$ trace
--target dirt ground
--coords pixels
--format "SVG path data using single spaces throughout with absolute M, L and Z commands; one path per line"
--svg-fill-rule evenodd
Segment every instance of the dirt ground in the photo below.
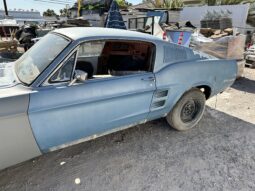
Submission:
M 94 190 L 99 191 L 103 190 L 116 191 L 129 191 L 188 190 L 232 190 L 255 190 L 255 69 L 245 69 L 245 77 L 240 79 L 229 89 L 215 98 L 210 99 L 203 118 L 197 127 L 187 132 L 178 132 L 168 127 L 164 118 L 120 132 L 51 153 L 0 172 L 0 191 L 90 191 Z

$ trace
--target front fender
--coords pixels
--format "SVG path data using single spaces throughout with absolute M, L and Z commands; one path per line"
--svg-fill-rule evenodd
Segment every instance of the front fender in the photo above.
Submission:
M 19 163 L 35 157 L 41 155 L 41 153 L 34 138 L 33 133 L 30 126 L 27 114 L 28 105 L 29 101 L 29 94 L 2 98 L 0 100 L 0 170 L 5 168 Z

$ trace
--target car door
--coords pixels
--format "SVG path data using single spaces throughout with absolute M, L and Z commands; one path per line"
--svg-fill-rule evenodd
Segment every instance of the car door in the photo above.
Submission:
M 49 150 L 53 150 L 64 147 L 68 145 L 80 142 L 92 135 L 101 134 L 119 127 L 123 128 L 140 123 L 145 121 L 150 110 L 150 106 L 155 86 L 154 74 L 149 72 L 103 79 L 88 80 L 83 83 L 76 83 L 70 87 L 67 83 L 62 83 L 55 85 L 50 84 L 44 87 L 40 87 L 30 95 L 29 118 L 34 135 L 41 150 L 45 152 Z M 76 57 L 72 55 L 66 62 L 71 63 Z M 72 67 L 68 67 L 72 72 Z

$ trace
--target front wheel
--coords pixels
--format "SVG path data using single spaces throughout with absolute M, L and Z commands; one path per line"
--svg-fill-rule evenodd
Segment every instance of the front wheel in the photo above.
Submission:
M 188 130 L 192 128 L 200 121 L 202 117 L 204 112 L 206 99 L 204 93 L 199 90 L 200 89 L 194 88 L 184 94 L 174 107 L 171 112 L 170 111 L 166 117 L 168 124 L 174 128 L 180 131 L 183 131 Z

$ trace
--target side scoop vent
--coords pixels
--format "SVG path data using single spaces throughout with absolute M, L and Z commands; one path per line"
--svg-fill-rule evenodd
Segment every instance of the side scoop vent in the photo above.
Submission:
M 163 101 L 158 101 L 153 103 L 152 106 L 152 108 L 156 108 L 164 106 L 165 102 L 165 100 L 161 100 Z
M 168 90 L 158 90 L 154 93 L 152 102 L 151 106 L 151 110 L 155 110 L 163 108 L 165 104 L 168 97 Z
M 168 90 L 160 90 L 162 91 L 157 91 L 154 96 L 156 97 L 154 98 L 158 98 L 165 97 L 168 95 Z

